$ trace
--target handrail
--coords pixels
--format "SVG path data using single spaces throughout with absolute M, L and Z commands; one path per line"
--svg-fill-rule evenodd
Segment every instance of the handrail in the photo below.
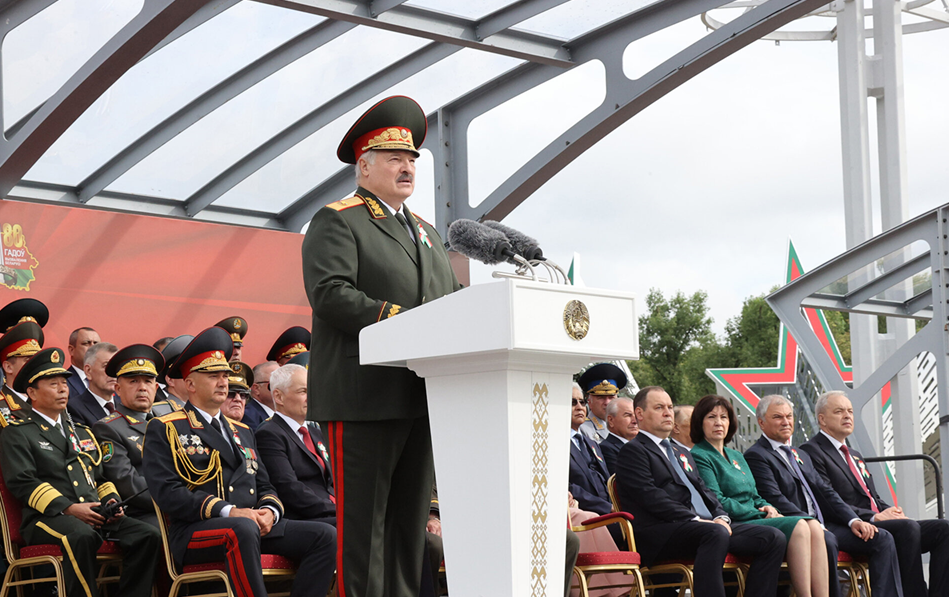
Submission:
M 938 462 L 932 457 L 926 454 L 911 454 L 909 455 L 883 456 L 879 457 L 866 457 L 862 459 L 866 462 L 903 461 L 914 460 L 922 460 L 932 465 L 935 472 L 934 478 L 936 486 L 936 493 L 938 518 L 943 519 L 945 518 L 943 499 L 943 491 L 942 474 Z

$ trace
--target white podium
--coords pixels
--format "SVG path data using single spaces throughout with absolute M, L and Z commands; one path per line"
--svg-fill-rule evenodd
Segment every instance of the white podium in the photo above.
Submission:
M 360 363 L 408 367 L 426 380 L 448 581 L 452 597 L 559 597 L 563 596 L 572 375 L 592 361 L 638 358 L 638 336 L 634 294 L 509 279 L 473 286 L 363 329 L 360 335 Z

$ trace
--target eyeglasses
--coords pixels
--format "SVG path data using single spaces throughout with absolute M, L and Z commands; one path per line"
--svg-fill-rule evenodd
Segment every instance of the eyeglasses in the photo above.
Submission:
M 584 406 L 588 405 L 588 400 L 586 399 L 576 400 L 578 399 L 572 399 L 572 406 L 577 406 L 578 404 Z
M 241 393 L 237 392 L 229 392 L 227 395 L 227 399 L 239 399 L 242 401 L 246 402 L 247 398 L 246 394 Z

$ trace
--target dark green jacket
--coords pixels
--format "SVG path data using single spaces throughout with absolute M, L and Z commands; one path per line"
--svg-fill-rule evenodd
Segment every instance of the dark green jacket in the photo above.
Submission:
M 359 331 L 369 325 L 445 295 L 460 288 L 441 238 L 432 226 L 412 216 L 409 223 L 418 236 L 417 246 L 395 217 L 391 216 L 373 195 L 360 188 L 355 196 L 324 207 L 312 219 L 302 246 L 304 282 L 313 313 L 311 354 L 309 372 L 309 400 L 308 419 L 320 421 L 380 420 L 419 417 L 427 413 L 424 381 L 409 369 L 359 365 Z M 438 330 L 420 329 L 418 335 L 436 334 Z
M 60 514 L 72 504 L 82 502 L 106 502 L 112 499 L 121 500 L 112 482 L 97 483 L 101 478 L 101 453 L 97 442 L 89 428 L 79 424 L 68 429 L 66 437 L 33 412 L 30 417 L 20 420 L 13 420 L 0 436 L 0 464 L 6 484 L 11 492 L 23 505 L 23 529 L 27 528 L 43 515 L 52 516 Z
M 692 447 L 691 454 L 696 463 L 698 471 L 706 485 L 716 496 L 724 509 L 735 523 L 765 518 L 766 514 L 757 509 L 770 504 L 758 495 L 754 477 L 747 463 L 740 452 L 726 447 L 724 449 L 727 460 L 705 440 Z
M 118 492 L 127 499 L 132 499 L 126 512 L 132 517 L 150 516 L 155 512 L 145 479 L 141 472 L 144 437 L 147 425 L 144 413 L 138 413 L 120 404 L 116 408 L 116 412 L 93 424 L 93 432 L 99 441 L 103 456 L 102 464 L 104 477 L 113 482 Z

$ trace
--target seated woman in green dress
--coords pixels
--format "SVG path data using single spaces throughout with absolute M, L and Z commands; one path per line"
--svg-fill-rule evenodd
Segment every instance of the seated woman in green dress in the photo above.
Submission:
M 691 418 L 691 437 L 695 445 L 690 453 L 697 464 L 699 474 L 709 489 L 714 492 L 733 523 L 763 524 L 775 527 L 784 532 L 788 540 L 786 559 L 793 589 L 798 597 L 827 597 L 829 593 L 826 549 L 823 531 L 818 521 L 807 517 L 785 517 L 758 495 L 754 478 L 741 453 L 725 446 L 737 432 L 738 422 L 730 402 L 722 396 L 709 395 L 702 398 L 696 405 Z

